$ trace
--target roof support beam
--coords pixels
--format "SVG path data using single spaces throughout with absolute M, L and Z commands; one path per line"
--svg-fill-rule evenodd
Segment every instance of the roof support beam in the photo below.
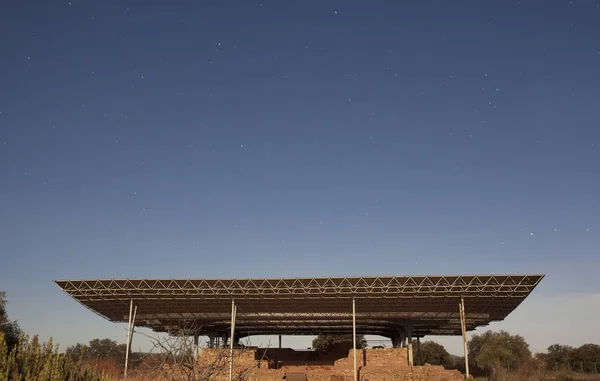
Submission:
M 125 356 L 124 375 L 125 379 L 127 377 L 128 363 L 129 357 L 131 350 L 131 345 L 134 332 L 135 322 L 137 310 L 137 304 L 134 308 L 133 300 L 130 300 L 130 305 L 129 320 L 127 334 L 126 352 Z
M 232 299 L 232 304 L 231 323 L 230 346 L 230 352 L 229 377 L 229 381 L 233 381 L 233 365 L 234 363 L 233 348 L 235 340 L 235 332 L 236 312 L 236 308 L 235 301 L 236 300 Z
M 357 368 L 357 357 L 356 336 L 356 305 L 354 297 L 352 300 L 352 305 L 353 327 L 353 348 L 354 346 L 353 355 L 353 361 L 354 377 L 354 381 L 358 381 Z
M 468 355 L 467 336 L 465 318 L 465 314 L 464 297 L 461 297 L 459 305 L 459 309 L 461 317 L 461 324 L 463 344 L 464 349 L 465 365 L 465 374 L 467 379 L 471 378 L 470 377 Z
M 412 368 L 414 364 L 413 361 L 413 347 L 412 343 L 413 335 L 413 323 L 409 323 L 405 325 L 405 327 L 406 337 L 408 342 L 407 346 L 408 350 L 408 362 L 410 367 Z

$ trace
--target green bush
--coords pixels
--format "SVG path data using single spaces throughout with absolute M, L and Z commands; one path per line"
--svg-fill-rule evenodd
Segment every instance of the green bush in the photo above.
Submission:
M 44 344 L 40 344 L 37 336 L 30 338 L 24 334 L 20 334 L 18 343 L 9 352 L 4 333 L 0 332 L 0 381 L 109 381 L 109 379 L 89 363 L 75 360 L 70 357 L 58 352 L 58 345 L 53 345 L 52 340 Z

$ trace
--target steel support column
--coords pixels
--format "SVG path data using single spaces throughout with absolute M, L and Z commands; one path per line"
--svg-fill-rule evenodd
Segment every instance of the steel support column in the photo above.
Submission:
M 235 302 L 232 298 L 232 303 L 231 324 L 230 345 L 230 354 L 229 381 L 233 381 L 233 367 L 234 361 L 233 357 L 234 337 L 235 328 L 236 314 L 236 307 Z
M 407 350 L 409 366 L 413 366 L 414 365 L 413 358 L 413 347 L 412 342 L 413 324 L 409 323 L 405 325 L 405 328 L 406 336 L 408 343 L 407 347 L 408 351 Z
M 398 329 L 397 335 L 398 347 L 401 348 L 405 348 L 406 346 L 406 334 L 404 328 L 400 328 L 402 329 Z
M 354 377 L 354 381 L 358 381 L 357 368 L 357 358 L 356 337 L 356 307 L 355 298 L 353 298 L 352 303 L 353 325 L 353 361 Z
M 467 379 L 470 378 L 469 366 L 468 355 L 467 336 L 466 329 L 466 319 L 464 303 L 464 297 L 461 296 L 461 299 L 459 304 L 459 308 L 461 324 L 462 335 L 464 351 L 465 361 L 465 375 Z
M 136 312 L 137 314 L 137 306 L 134 307 L 133 300 L 130 300 L 130 306 L 128 326 L 127 335 L 126 352 L 125 356 L 124 377 L 127 377 L 128 363 L 130 353 L 131 349 L 131 345 L 134 331 Z
M 282 347 L 282 335 L 279 335 L 278 340 L 279 338 L 279 349 L 283 348 Z
M 200 334 L 196 333 L 194 335 L 194 358 L 196 361 L 199 357 L 199 335 Z

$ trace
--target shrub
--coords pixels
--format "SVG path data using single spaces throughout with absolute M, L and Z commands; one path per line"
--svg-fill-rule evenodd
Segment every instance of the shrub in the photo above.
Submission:
M 108 377 L 98 371 L 95 367 L 88 363 L 76 360 L 58 352 L 58 345 L 53 345 L 51 338 L 47 343 L 40 344 L 37 336 L 30 338 L 24 334 L 20 335 L 17 345 L 9 351 L 4 333 L 0 332 L 0 381 L 109 381 Z

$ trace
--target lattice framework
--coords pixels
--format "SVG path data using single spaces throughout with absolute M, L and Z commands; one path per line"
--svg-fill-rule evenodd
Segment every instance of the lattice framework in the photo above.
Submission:
M 467 329 L 471 330 L 495 320 L 502 320 L 526 298 L 542 279 L 544 275 L 464 275 L 460 276 L 412 276 L 267 279 L 137 279 L 65 280 L 56 282 L 65 292 L 94 312 L 113 322 L 125 322 L 128 318 L 130 299 L 138 306 L 138 325 L 144 325 L 156 331 L 173 331 L 185 326 L 190 333 L 225 332 L 229 326 L 231 299 L 235 300 L 237 307 L 236 331 L 239 336 L 258 334 L 302 334 L 351 333 L 351 300 L 355 298 L 357 307 L 357 333 L 390 336 L 401 325 L 410 322 L 414 327 L 414 336 L 421 336 L 433 334 L 448 335 L 460 334 L 458 302 L 462 296 L 465 300 Z

